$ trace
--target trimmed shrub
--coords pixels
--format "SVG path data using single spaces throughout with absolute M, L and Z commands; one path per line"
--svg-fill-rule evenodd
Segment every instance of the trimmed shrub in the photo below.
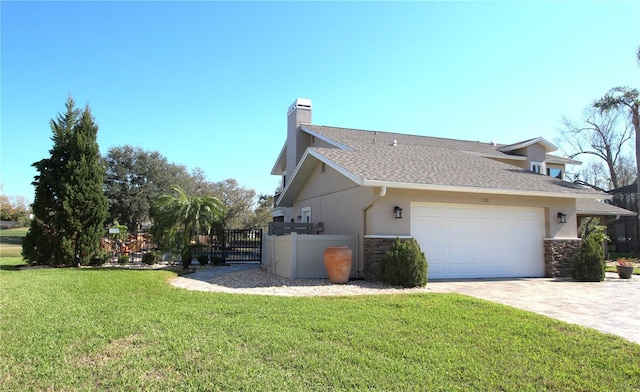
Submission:
M 424 287 L 427 283 L 428 264 L 424 254 L 421 250 L 417 241 L 413 238 L 403 241 L 398 238 L 396 238 L 388 255 L 382 262 L 381 267 L 381 276 L 384 281 L 392 285 L 407 287 Z
M 203 266 L 208 264 L 208 255 L 204 254 L 200 254 L 197 258 L 199 264 Z
M 91 266 L 99 266 L 109 262 L 111 259 L 111 252 L 110 252 L 100 249 L 95 255 L 94 257 L 89 264 Z
M 574 258 L 572 276 L 576 281 L 595 282 L 604 281 L 606 266 L 604 259 L 602 244 L 598 235 L 589 235 L 582 240 L 580 251 Z
M 158 259 L 158 254 L 155 252 L 147 252 L 149 253 L 144 253 L 142 256 L 142 261 L 144 264 L 151 265 L 155 264 Z
M 124 265 L 129 263 L 130 260 L 128 255 L 122 255 L 118 256 L 118 262 L 120 265 Z
M 213 256 L 212 260 L 212 264 L 216 266 L 219 266 L 224 264 L 224 261 L 222 257 L 218 256 Z

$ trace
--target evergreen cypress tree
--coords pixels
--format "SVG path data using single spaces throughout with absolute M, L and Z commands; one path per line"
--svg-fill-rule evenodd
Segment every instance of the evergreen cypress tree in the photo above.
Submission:
M 56 266 L 80 264 L 87 265 L 99 252 L 99 243 L 104 231 L 104 224 L 107 214 L 107 202 L 102 189 L 104 177 L 104 168 L 101 164 L 97 138 L 98 127 L 95 123 L 88 106 L 83 110 L 76 109 L 74 100 L 70 96 L 66 103 L 66 114 L 58 114 L 57 119 L 50 121 L 54 145 L 50 152 L 51 156 L 33 164 L 40 173 L 34 177 L 33 184 L 36 188 L 33 206 L 34 219 L 23 243 L 23 257 L 31 263 Z

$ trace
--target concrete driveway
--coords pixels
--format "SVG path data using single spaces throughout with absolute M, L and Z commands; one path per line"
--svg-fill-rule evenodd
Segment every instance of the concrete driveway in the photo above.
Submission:
M 569 280 L 548 278 L 516 279 L 500 280 L 428 281 L 427 292 L 455 292 L 496 302 L 541 314 L 567 322 L 584 326 L 608 333 L 620 336 L 640 345 L 640 277 L 635 274 L 631 280 L 620 280 L 615 273 L 607 273 L 607 279 L 603 282 L 577 282 Z

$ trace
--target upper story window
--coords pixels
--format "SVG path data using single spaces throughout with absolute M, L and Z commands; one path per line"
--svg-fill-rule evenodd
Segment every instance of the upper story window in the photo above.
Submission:
M 530 170 L 536 173 L 545 173 L 545 164 L 542 162 L 532 162 L 534 161 L 530 162 Z
M 564 179 L 564 171 L 560 168 L 547 168 L 547 175 L 558 179 Z

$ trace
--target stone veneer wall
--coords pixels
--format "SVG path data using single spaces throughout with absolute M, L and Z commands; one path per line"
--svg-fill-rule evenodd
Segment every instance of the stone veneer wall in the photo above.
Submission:
M 382 260 L 386 257 L 392 246 L 396 238 L 364 238 L 364 278 L 368 281 L 377 281 L 381 280 L 380 271 Z M 409 238 L 399 238 L 403 242 Z
M 544 239 L 545 265 L 545 275 L 548 277 L 571 277 L 572 269 L 572 262 L 576 254 L 579 252 L 581 244 L 581 239 Z
M 545 275 L 548 277 L 571 277 L 573 259 L 580 249 L 581 239 L 544 239 L 545 265 Z M 373 281 L 381 280 L 380 273 L 381 262 L 386 256 L 390 250 L 395 238 L 364 238 L 364 276 L 366 280 Z M 402 241 L 407 239 L 400 239 Z

